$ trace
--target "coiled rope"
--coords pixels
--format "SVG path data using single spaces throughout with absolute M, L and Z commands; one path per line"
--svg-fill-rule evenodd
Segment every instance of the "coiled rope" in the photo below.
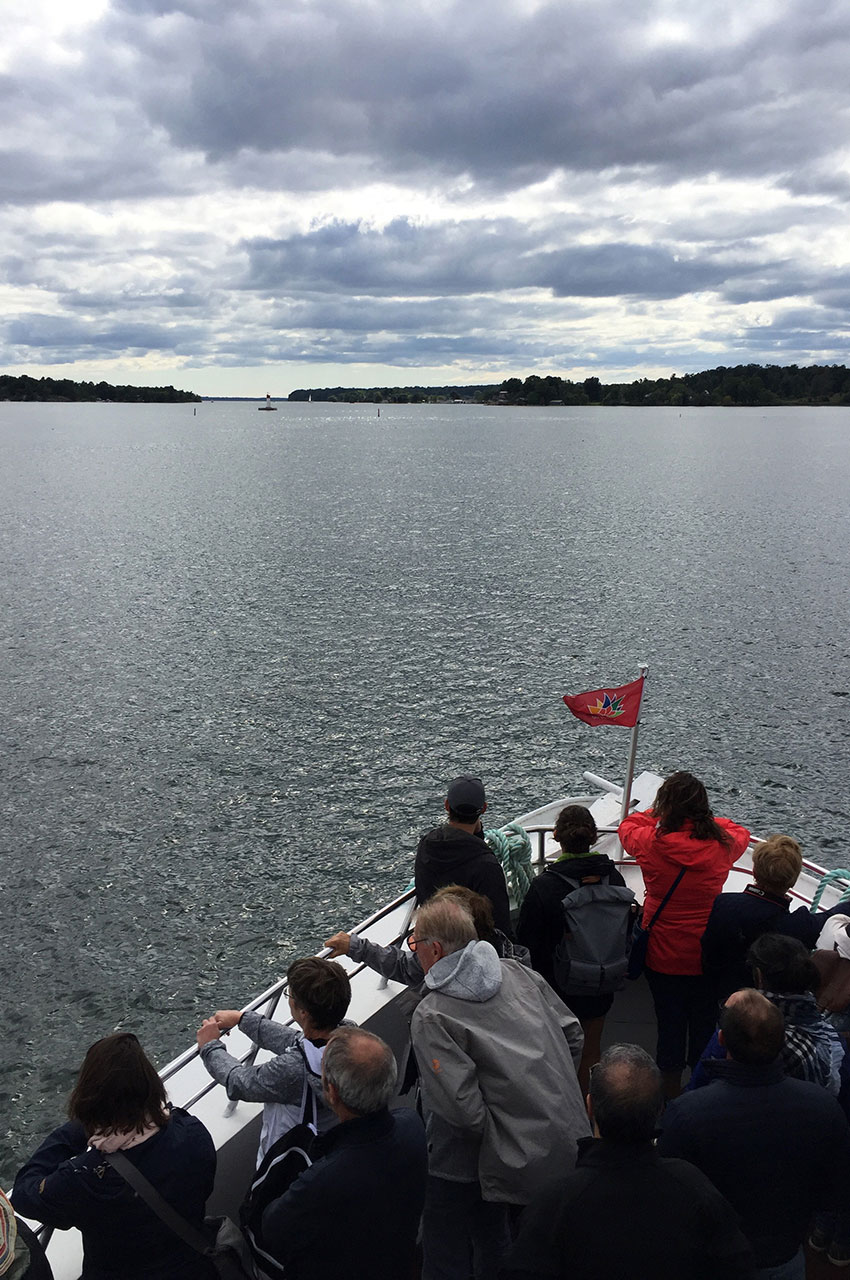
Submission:
M 837 902 L 844 902 L 850 900 L 850 869 L 835 869 L 827 872 L 821 879 L 812 901 L 811 911 L 816 911 L 826 888 L 836 881 L 844 881 L 844 888 Z
M 534 877 L 531 864 L 532 850 L 529 835 L 521 825 L 515 822 L 510 822 L 501 828 L 485 830 L 484 838 L 491 851 L 500 859 L 507 881 L 510 895 L 516 905 L 521 905 Z

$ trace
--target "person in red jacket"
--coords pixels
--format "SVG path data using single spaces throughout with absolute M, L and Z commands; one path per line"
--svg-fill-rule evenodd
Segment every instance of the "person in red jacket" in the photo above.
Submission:
M 715 899 L 721 891 L 730 869 L 751 842 L 748 830 L 724 818 L 713 817 L 704 785 L 690 773 L 676 772 L 660 786 L 652 810 L 628 815 L 618 827 L 621 844 L 640 866 L 645 885 L 644 922 L 649 922 L 682 868 L 686 871 L 651 929 L 647 957 L 646 974 L 653 997 L 658 1027 L 657 1059 L 668 1098 L 679 1094 L 684 1065 L 694 1066 L 714 1032 L 716 1012 L 712 989 L 702 972 L 700 941 Z

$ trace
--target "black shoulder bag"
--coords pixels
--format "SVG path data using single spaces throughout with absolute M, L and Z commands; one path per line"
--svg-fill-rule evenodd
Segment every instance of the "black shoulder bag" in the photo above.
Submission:
M 650 932 L 652 927 L 669 901 L 684 875 L 687 868 L 682 867 L 650 920 L 644 928 L 642 922 L 635 924 L 632 934 L 627 977 L 631 980 L 636 980 L 641 976 L 645 968 Z

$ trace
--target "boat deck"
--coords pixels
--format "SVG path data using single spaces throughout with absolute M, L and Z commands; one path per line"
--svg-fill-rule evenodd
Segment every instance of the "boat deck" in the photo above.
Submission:
M 162 1073 L 172 1102 L 191 1110 L 210 1129 L 219 1155 L 218 1172 L 208 1212 L 238 1218 L 238 1208 L 253 1173 L 261 1121 L 262 1104 L 229 1102 L 222 1087 L 211 1080 L 193 1047 L 173 1061 Z M 343 962 L 352 981 L 351 1019 L 380 1035 L 393 1047 L 403 1073 L 409 1052 L 409 1020 L 417 997 L 414 992 L 344 958 Z M 517 819 L 531 834 L 536 870 L 561 852 L 551 839 L 551 828 L 561 807 L 568 803 L 588 803 L 602 835 L 596 847 L 614 859 L 640 902 L 643 896 L 643 882 L 638 868 L 623 852 L 615 835 L 622 802 L 618 789 L 606 783 L 604 794 L 560 799 Z M 603 1047 L 619 1042 L 637 1043 L 655 1056 L 655 1020 L 650 992 L 643 978 L 619 991 L 604 1026 Z M 413 906 L 412 891 L 401 895 L 356 928 L 356 932 L 383 946 L 406 938 Z M 48 1248 L 56 1280 L 78 1280 L 81 1264 L 80 1238 L 76 1231 L 55 1232 Z M 278 1021 L 290 1023 L 282 980 L 247 1006 Z M 241 1060 L 261 1062 L 272 1055 L 259 1050 L 236 1028 L 228 1038 L 228 1050 Z M 661 779 L 655 774 L 643 773 L 633 782 L 634 807 L 649 808 Z M 825 872 L 817 866 L 806 866 L 794 894 L 801 903 L 810 903 Z M 749 850 L 730 873 L 724 891 L 741 891 L 752 878 Z M 813 1255 L 808 1264 L 809 1280 L 825 1280 L 837 1273 L 822 1255 Z M 828 885 L 821 906 L 834 906 L 844 885 Z M 398 1105 L 412 1105 L 412 1094 L 399 1096 Z M 586 774 L 588 782 L 597 787 L 601 780 Z

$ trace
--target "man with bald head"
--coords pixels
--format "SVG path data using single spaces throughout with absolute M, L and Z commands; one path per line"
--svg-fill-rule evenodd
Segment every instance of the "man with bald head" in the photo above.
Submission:
M 418 1116 L 408 1109 L 388 1110 L 396 1090 L 397 1068 L 391 1048 L 381 1039 L 362 1028 L 344 1027 L 331 1034 L 322 1060 L 323 1093 L 340 1124 L 317 1139 L 312 1152 L 314 1163 L 294 1181 L 285 1194 L 266 1208 L 262 1223 L 264 1245 L 275 1260 L 286 1269 L 287 1280 L 327 1280 L 327 1276 L 367 1276 L 372 1280 L 397 1280 L 411 1271 L 419 1222 L 424 1201 L 427 1157 L 424 1128 Z
M 784 1039 L 784 1019 L 778 1008 L 755 989 L 742 989 L 729 996 L 721 1014 L 719 1036 L 727 1058 L 706 1063 L 712 1079 L 708 1086 L 674 1100 L 665 1111 L 658 1147 L 662 1155 L 685 1158 L 702 1170 L 738 1212 L 743 1230 L 753 1246 L 759 1277 L 769 1280 L 803 1280 L 805 1269 L 802 1245 L 812 1212 L 839 1206 L 846 1201 L 850 1151 L 850 1134 L 843 1110 L 821 1085 L 786 1077 L 779 1059 Z
M 503 1280 L 530 1280 L 537 1277 L 556 1277 L 560 1280 L 605 1280 L 625 1274 L 632 1280 L 716 1280 L 717 1276 L 746 1280 L 755 1276 L 752 1250 L 738 1227 L 734 1211 L 701 1172 L 683 1160 L 660 1158 L 652 1142 L 664 1103 L 660 1072 L 651 1057 L 637 1045 L 623 1044 L 610 1047 L 592 1071 L 586 1109 L 593 1126 L 593 1137 L 580 1140 L 575 1171 L 566 1173 L 562 1186 L 542 1197 L 524 1211 L 519 1234 L 500 1273 Z

